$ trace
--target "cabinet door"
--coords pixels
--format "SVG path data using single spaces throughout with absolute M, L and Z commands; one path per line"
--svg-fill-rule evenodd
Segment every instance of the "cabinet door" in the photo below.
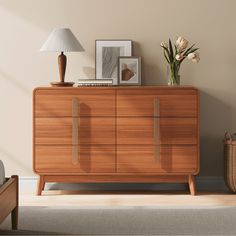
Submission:
M 119 94 L 117 97 L 117 116 L 124 117 L 128 116 L 135 117 L 161 116 L 162 117 L 197 117 L 198 108 L 197 105 L 198 101 L 197 100 L 197 96 L 193 94 L 187 95 L 177 95 L 173 94 L 165 95 L 144 95 L 140 96 L 140 95 Z M 159 109 L 158 114 L 159 115 L 155 114 L 155 109 Z
M 111 173 L 115 172 L 115 147 L 111 145 L 111 146 L 100 145 L 98 146 L 90 146 L 82 145 L 78 147 L 78 164 L 73 164 L 72 157 L 72 146 L 56 146 L 58 145 L 52 146 L 36 145 L 34 155 L 34 168 L 37 173 L 69 173 L 67 174 L 76 173 Z
M 147 145 L 164 144 L 197 144 L 197 118 L 155 118 L 141 117 L 133 118 L 129 117 L 123 118 L 119 117 L 117 120 L 117 144 L 131 145 L 141 145 L 143 144 Z
M 72 145 L 72 118 L 67 117 L 61 118 L 35 118 L 35 144 L 41 144 L 48 145 L 52 144 L 57 145 L 61 144 L 68 145 Z M 115 118 L 97 117 L 82 117 L 78 119 L 78 140 L 79 144 L 115 144 Z
M 193 145 L 162 145 L 161 147 L 157 147 L 148 145 L 138 145 L 140 146 L 132 145 L 120 145 L 117 150 L 117 172 L 122 173 L 156 173 L 160 174 L 169 173 L 196 173 L 198 170 L 198 159 L 197 146 Z M 160 157 L 159 162 L 155 156 L 155 148 L 160 148 Z
M 78 116 L 115 116 L 115 94 L 113 90 L 107 90 L 101 89 L 97 90 L 83 89 L 77 88 L 70 90 L 36 90 L 34 95 L 34 112 L 36 117 L 68 117 L 73 116 L 72 111 L 72 102 L 75 97 L 78 101 Z

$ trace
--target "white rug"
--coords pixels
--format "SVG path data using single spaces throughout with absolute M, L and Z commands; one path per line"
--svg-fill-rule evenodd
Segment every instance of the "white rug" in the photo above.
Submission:
M 19 231 L 13 232 L 10 229 L 10 218 L 0 225 L 0 235 L 46 235 L 57 235 L 61 234 L 68 235 L 153 235 L 236 235 L 236 207 L 174 207 L 101 207 L 66 207 L 20 207 L 19 218 Z

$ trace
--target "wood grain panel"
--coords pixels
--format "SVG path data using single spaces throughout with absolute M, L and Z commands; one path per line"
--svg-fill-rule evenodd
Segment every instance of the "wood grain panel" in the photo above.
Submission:
M 161 144 L 192 144 L 196 145 L 198 141 L 198 122 L 197 118 L 161 118 L 160 121 L 160 134 Z
M 188 183 L 188 176 L 186 175 L 144 175 L 140 174 L 140 175 L 136 173 L 131 175 L 125 173 L 121 175 L 114 175 L 116 174 L 108 175 L 89 175 L 89 177 L 86 175 L 46 175 L 45 177 L 45 181 L 48 182 L 60 182 L 81 183 Z
M 167 86 L 138 86 L 140 87 L 132 86 L 133 87 L 127 86 L 119 86 L 121 87 L 116 87 L 117 93 L 117 95 L 143 95 L 168 95 L 196 95 L 198 92 L 198 90 L 191 86 Z
M 37 173 L 99 173 L 111 173 L 115 172 L 115 147 L 111 145 L 112 146 L 106 146 L 102 145 L 96 146 L 79 146 L 78 155 L 78 164 L 73 166 L 72 161 L 72 150 L 71 146 L 40 146 L 35 146 L 35 157 L 34 168 Z
M 72 95 L 92 95 L 90 94 L 97 95 L 114 95 L 115 93 L 115 88 L 117 87 L 86 87 L 82 86 L 84 87 L 41 87 L 35 88 L 33 92 L 35 96 L 36 95 L 52 95 L 54 96 L 59 95 L 63 95 L 67 94 Z
M 79 105 L 79 116 L 115 116 L 115 95 L 101 95 L 103 94 L 96 95 L 92 94 L 80 95 L 73 95 L 69 94 L 63 95 L 57 95 L 50 94 L 46 95 L 35 95 L 35 107 L 34 111 L 36 117 L 59 117 L 72 116 L 72 99 L 77 97 Z
M 117 118 L 117 144 L 154 144 L 153 133 L 153 119 L 151 118 Z
M 141 116 L 143 117 L 154 116 L 154 99 L 158 99 L 160 103 L 160 109 L 159 113 L 161 117 L 197 117 L 197 95 L 159 95 L 157 91 L 156 95 L 147 95 L 139 96 L 141 95 L 129 95 L 125 94 L 117 95 L 117 116 L 131 116 L 137 117 Z
M 93 174 L 95 175 L 90 174 L 89 176 L 86 174 L 82 174 L 74 175 L 73 173 L 71 174 L 64 175 L 60 174 L 60 175 L 55 174 L 47 175 L 43 176 L 45 182 L 60 182 L 67 183 L 65 182 L 72 183 L 188 183 L 188 175 L 180 174 L 162 174 L 159 175 L 151 173 L 147 174 L 143 173 L 139 174 L 135 173 L 130 174 L 126 173 L 118 174 Z M 64 191 L 62 194 L 66 194 Z
M 115 118 L 95 118 L 93 117 L 89 119 L 87 118 L 80 118 L 79 129 L 79 143 L 82 144 L 115 144 L 115 137 L 116 133 L 115 126 Z
M 198 98 L 195 94 L 193 95 L 164 95 L 160 96 L 160 116 L 163 117 L 197 117 L 198 115 Z
M 154 155 L 154 150 L 155 146 L 120 146 L 117 150 L 117 171 L 120 173 L 150 173 L 154 172 L 158 174 L 163 173 L 195 173 L 198 169 L 198 165 L 197 146 L 179 146 L 165 145 L 161 146 L 160 151 L 161 161 L 159 162 L 156 161 Z
M 154 140 L 154 118 L 148 118 L 142 117 L 136 118 L 117 118 L 117 144 L 131 144 L 135 145 L 146 144 L 153 145 L 157 143 Z M 160 140 L 160 144 L 197 144 L 197 118 L 160 118 L 160 130 L 159 134 Z
M 65 117 L 61 118 L 35 118 L 35 144 L 54 145 L 62 144 L 67 145 L 72 145 L 72 118 Z M 82 118 L 78 119 L 78 125 L 79 129 L 78 134 L 78 140 L 80 144 L 115 144 L 115 118 L 95 117 L 89 118 Z

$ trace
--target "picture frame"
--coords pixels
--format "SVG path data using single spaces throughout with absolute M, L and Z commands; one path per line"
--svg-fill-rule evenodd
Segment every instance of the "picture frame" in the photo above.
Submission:
M 119 73 L 118 84 L 121 85 L 141 85 L 141 57 L 131 56 L 130 57 L 126 57 L 120 56 L 119 59 L 118 63 Z
M 119 56 L 132 56 L 132 40 L 96 40 L 95 43 L 95 55 L 96 53 L 95 69 L 96 79 L 112 79 L 113 81 L 113 85 L 117 85 L 118 83 L 118 60 Z

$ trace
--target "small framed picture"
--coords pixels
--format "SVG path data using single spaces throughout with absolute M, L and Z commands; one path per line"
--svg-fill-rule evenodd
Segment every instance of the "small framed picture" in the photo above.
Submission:
M 119 66 L 119 73 L 118 84 L 121 85 L 141 85 L 141 57 L 126 57 L 120 56 L 119 59 L 118 68 Z
M 96 79 L 112 79 L 113 81 L 113 85 L 117 85 L 118 83 L 118 60 L 119 56 L 131 56 L 132 54 L 132 41 L 130 40 L 96 40 L 95 50 L 96 56 Z

